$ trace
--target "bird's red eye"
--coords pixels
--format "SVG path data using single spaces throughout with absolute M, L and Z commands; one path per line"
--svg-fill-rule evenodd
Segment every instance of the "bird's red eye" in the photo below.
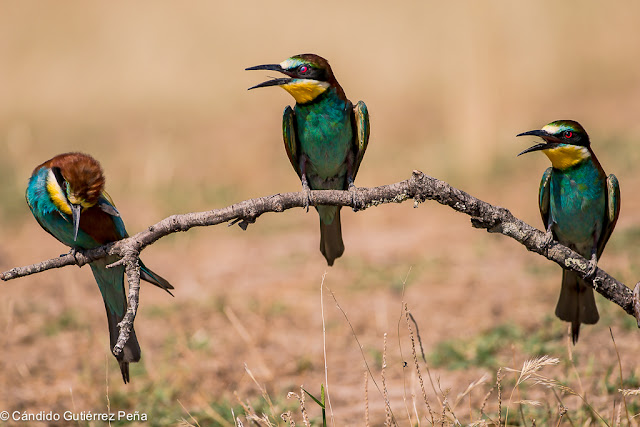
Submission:
M 570 139 L 573 135 L 574 134 L 570 131 L 565 131 L 564 134 L 565 138 Z
M 304 74 L 305 73 L 308 71 L 308 67 L 304 65 L 303 65 L 299 67 L 299 72 Z

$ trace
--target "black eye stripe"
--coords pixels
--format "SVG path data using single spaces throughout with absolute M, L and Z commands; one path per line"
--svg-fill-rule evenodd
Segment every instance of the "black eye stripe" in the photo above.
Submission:
M 59 167 L 53 167 L 52 170 L 53 173 L 59 186 L 63 189 L 65 188 L 65 180 L 61 173 L 61 171 Z
M 61 189 L 68 203 L 68 197 L 66 193 L 66 181 L 62 175 L 61 171 L 59 167 L 53 167 L 52 170 L 57 182 Z
M 303 64 L 297 66 L 294 68 L 289 69 L 289 72 L 295 74 L 301 78 L 308 79 L 312 79 L 322 81 L 327 81 L 327 75 L 326 70 L 322 69 L 316 68 L 308 64 Z M 302 72 L 302 67 L 306 67 L 306 71 Z

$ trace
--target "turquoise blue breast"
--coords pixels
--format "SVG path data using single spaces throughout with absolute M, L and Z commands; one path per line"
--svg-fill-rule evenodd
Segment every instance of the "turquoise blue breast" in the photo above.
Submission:
M 72 217 L 59 211 L 52 201 L 46 189 L 49 169 L 43 168 L 34 174 L 30 179 L 27 189 L 26 198 L 32 213 L 40 225 L 60 241 L 69 247 L 80 246 L 74 240 Z
M 346 159 L 351 147 L 353 136 L 351 122 L 351 111 L 350 104 L 339 98 L 333 89 L 329 89 L 317 101 L 303 105 L 297 104 L 295 109 L 297 125 L 297 133 L 301 151 L 307 158 L 307 175 L 312 189 L 333 189 L 346 188 Z
M 564 171 L 553 169 L 550 184 L 550 213 L 555 224 L 554 229 L 560 243 L 568 242 L 572 243 L 577 247 L 585 247 L 590 248 L 594 243 L 594 232 L 596 240 L 600 237 L 606 212 L 606 178 L 602 172 L 594 166 L 590 159 L 580 165 Z

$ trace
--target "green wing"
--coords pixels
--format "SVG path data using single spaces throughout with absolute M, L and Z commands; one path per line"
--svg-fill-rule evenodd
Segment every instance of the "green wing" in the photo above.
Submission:
M 620 210 L 620 192 L 619 183 L 615 175 L 610 174 L 607 179 L 606 214 L 602 234 L 598 242 L 597 255 L 599 259 L 609 238 L 614 229 L 618 219 Z
M 550 181 L 552 172 L 552 168 L 550 167 L 545 170 L 540 183 L 539 194 L 539 208 L 544 225 L 544 231 L 546 232 L 548 226 L 550 206 Z
M 353 173 L 353 178 L 355 178 L 367 147 L 369 139 L 370 131 L 369 115 L 367 107 L 363 101 L 359 101 L 353 109 L 353 121 L 355 129 L 354 147 L 355 151 L 355 161 Z
M 296 131 L 295 122 L 295 111 L 289 106 L 287 106 L 284 111 L 283 116 L 283 137 L 286 153 L 294 169 L 300 178 L 301 176 L 300 166 L 298 159 L 299 155 L 299 151 Z

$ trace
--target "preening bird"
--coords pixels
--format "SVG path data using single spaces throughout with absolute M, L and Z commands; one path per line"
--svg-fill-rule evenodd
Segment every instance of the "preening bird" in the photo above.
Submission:
M 548 242 L 554 239 L 589 259 L 589 275 L 594 275 L 598 261 L 619 217 L 620 205 L 620 190 L 617 178 L 612 174 L 607 177 L 591 147 L 589 136 L 579 123 L 569 120 L 559 120 L 546 125 L 540 130 L 534 130 L 516 135 L 521 136 L 529 135 L 541 137 L 543 141 L 523 151 L 519 155 L 535 151 L 542 151 L 550 160 L 553 165 L 544 172 L 539 189 L 539 207 L 546 230 Z M 593 288 L 574 272 L 563 270 L 562 287 L 555 313 L 557 317 L 572 324 L 572 340 L 575 345 L 578 339 L 581 323 L 594 324 L 598 322 L 599 316 L 594 297 Z
M 285 148 L 291 164 L 301 180 L 303 189 L 308 197 L 310 189 L 318 190 L 325 189 L 350 190 L 355 203 L 355 189 L 354 180 L 367 147 L 369 136 L 369 117 L 366 105 L 361 100 L 354 107 L 345 95 L 344 91 L 336 79 L 327 60 L 315 54 L 303 54 L 290 57 L 281 63 L 255 66 L 246 70 L 270 70 L 279 72 L 289 77 L 271 79 L 249 89 L 272 86 L 279 86 L 292 95 L 296 102 L 293 110 L 289 105 L 285 108 L 283 118 L 283 136 Z M 316 206 L 320 219 L 320 249 L 330 266 L 344 253 L 340 217 L 340 206 Z
M 104 189 L 105 179 L 101 166 L 93 157 L 80 153 L 65 153 L 54 157 L 35 168 L 29 181 L 26 193 L 26 199 L 32 213 L 42 228 L 64 244 L 74 249 L 90 249 L 128 237 L 122 218 Z M 115 346 L 119 333 L 118 323 L 123 319 L 127 309 L 127 301 L 124 283 L 124 265 L 107 269 L 106 266 L 119 260 L 114 255 L 91 262 L 90 266 L 103 298 L 107 314 L 109 329 L 111 350 Z M 129 363 L 139 361 L 142 354 L 133 328 L 122 352 L 117 357 L 124 382 L 129 383 Z M 168 281 L 150 270 L 140 261 L 142 279 L 167 291 L 174 288 Z

